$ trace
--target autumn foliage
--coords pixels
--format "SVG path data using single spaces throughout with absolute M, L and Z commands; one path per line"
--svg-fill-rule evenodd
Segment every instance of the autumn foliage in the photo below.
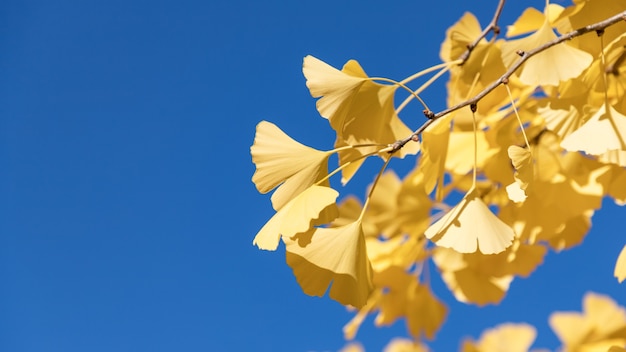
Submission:
M 576 0 L 568 7 L 546 3 L 544 10 L 529 8 L 501 33 L 497 22 L 505 1 L 499 2 L 493 21 L 484 29 L 469 11 L 448 29 L 440 50 L 441 63 L 400 80 L 369 76 L 357 61 L 349 60 L 340 70 L 311 55 L 303 59 L 303 74 L 320 116 L 326 119 L 336 134 L 335 146 L 322 150 L 299 144 L 270 121 L 259 122 L 251 152 L 256 169 L 252 179 L 260 193 L 272 192 L 271 203 L 276 212 L 254 237 L 253 243 L 261 249 L 275 251 L 281 242 L 285 244 L 287 262 L 305 294 L 329 297 L 358 311 L 344 329 L 345 338 L 352 340 L 366 315 L 376 314 L 375 325 L 386 326 L 403 317 L 413 341 L 392 340 L 387 351 L 427 351 L 425 341 L 434 339 L 448 312 L 423 276 L 423 267 L 432 261 L 455 298 L 460 301 L 481 306 L 500 303 L 515 277 L 527 277 L 542 263 L 548 250 L 563 251 L 580 244 L 590 229 L 592 216 L 606 196 L 622 206 L 626 201 L 626 2 L 610 0 Z M 555 312 L 549 320 L 565 351 L 626 351 L 626 311 L 606 296 L 591 293 L 584 297 L 582 312 Z M 478 341 L 463 341 L 463 351 L 528 351 L 537 333 L 531 325 L 505 323 L 484 332 Z M 339 188 L 358 175 L 361 166 L 368 158 L 381 158 L 384 163 L 362 202 L 351 194 L 340 197 Z M 419 95 L 437 79 L 447 79 L 447 109 L 434 113 Z M 425 114 L 422 126 L 408 126 L 400 117 L 408 104 L 421 104 Z M 387 167 L 394 157 L 416 166 L 405 175 L 398 175 Z M 615 275 L 620 282 L 626 278 L 626 248 L 616 260 Z M 336 154 L 339 165 L 329 170 L 329 159 Z M 330 183 L 333 175 L 340 175 L 340 186 Z

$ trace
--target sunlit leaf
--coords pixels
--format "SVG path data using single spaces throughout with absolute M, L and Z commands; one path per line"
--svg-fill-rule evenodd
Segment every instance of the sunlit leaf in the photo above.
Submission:
M 341 71 L 312 56 L 304 57 L 303 72 L 307 80 L 306 84 L 313 97 L 319 98 L 316 105 L 320 114 L 329 120 L 331 126 L 337 133 L 336 147 L 364 144 L 378 144 L 387 145 L 410 135 L 412 131 L 401 121 L 395 111 L 394 95 L 398 85 L 384 85 L 372 82 L 356 60 L 351 60 L 346 63 Z M 381 149 L 374 146 L 344 151 L 339 153 L 341 163 L 352 161 L 356 157 Z M 346 184 L 362 163 L 362 159 L 342 170 L 342 182 Z M 402 157 L 411 154 L 415 154 L 419 149 L 419 143 L 409 143 L 395 155 Z
M 333 215 L 337 217 L 337 212 L 335 201 L 339 194 L 332 188 L 320 186 L 311 186 L 290 201 L 275 214 L 263 227 L 257 234 L 254 239 L 253 244 L 264 250 L 275 250 L 278 246 L 281 236 L 289 237 L 309 230 L 312 226 L 314 221 L 319 218 L 325 209 L 330 207 L 332 210 L 326 213 L 331 219 L 324 219 L 325 222 L 332 220 Z
M 549 321 L 551 327 L 559 338 L 566 350 L 601 350 L 606 351 L 611 345 L 626 345 L 626 310 L 622 307 L 618 306 L 612 299 L 607 296 L 594 293 L 587 293 L 583 299 L 583 312 L 556 312 L 551 315 Z
M 544 85 L 557 86 L 561 82 L 575 77 L 579 75 L 590 65 L 593 60 L 592 56 L 585 52 L 564 43 L 560 43 L 537 54 L 531 58 L 523 65 L 519 77 L 521 82 L 530 86 Z M 516 52 L 520 50 L 525 52 L 538 47 L 557 38 L 551 27 L 549 21 L 545 20 L 542 26 L 534 33 L 524 38 L 505 42 L 502 46 L 502 50 L 503 60 L 508 68 L 519 58 Z
M 605 104 L 587 121 L 579 128 L 564 139 L 561 144 L 562 147 L 570 151 L 583 151 L 588 154 L 597 155 L 604 153 L 611 150 L 626 150 L 626 117 L 618 112 L 612 107 Z M 589 136 L 597 136 L 599 137 L 593 138 Z
M 378 325 L 390 325 L 401 317 L 406 317 L 408 330 L 416 341 L 423 337 L 433 339 L 447 315 L 447 308 L 433 295 L 428 287 L 421 284 L 413 277 L 400 268 L 392 267 L 375 275 L 375 285 L 384 288 L 386 293 L 382 297 L 379 304 L 380 312 L 374 321 Z
M 275 209 L 279 210 L 291 199 L 328 174 L 327 165 L 330 153 L 316 150 L 301 144 L 291 138 L 275 125 L 266 121 L 261 121 L 257 126 L 255 141 L 251 148 L 252 159 L 257 167 L 252 179 L 260 193 L 266 193 L 280 185 L 272 196 L 272 202 Z M 322 185 L 328 185 L 327 181 Z
M 316 228 L 309 245 L 302 247 L 295 241 L 286 241 L 287 257 L 287 264 L 291 267 L 298 282 L 306 294 L 314 296 L 323 296 L 330 285 L 330 297 L 335 300 L 345 305 L 350 305 L 358 308 L 364 306 L 372 290 L 371 277 L 371 268 L 367 257 L 365 243 L 361 224 L 359 221 L 339 227 L 331 228 Z
M 387 344 L 383 350 L 383 352 L 428 352 L 429 350 L 425 345 L 417 341 L 401 338 L 394 338 Z
M 442 44 L 440 51 L 440 58 L 444 61 L 452 61 L 457 59 L 467 50 L 467 46 L 478 38 L 482 31 L 480 24 L 475 16 L 469 12 L 465 12 L 461 18 L 452 26 L 446 31 L 446 38 Z
M 462 352 L 528 352 L 533 343 L 537 334 L 536 330 L 533 326 L 526 324 L 505 323 L 483 332 L 480 338 L 477 342 L 465 341 Z
M 478 250 L 484 254 L 492 254 L 501 252 L 511 245 L 514 235 L 513 230 L 493 214 L 476 192 L 470 192 L 460 202 L 445 215 L 426 230 L 425 236 L 441 247 L 451 248 L 461 253 L 472 253 Z
M 616 264 L 615 263 L 614 275 L 618 280 L 618 282 L 622 283 L 626 277 L 626 246 L 624 246 L 620 253 L 618 258 Z
M 453 250 L 445 248 L 437 248 L 433 254 L 433 260 L 442 273 L 442 278 L 448 288 L 453 294 L 457 300 L 461 302 L 472 303 L 482 306 L 488 304 L 494 304 L 500 302 L 508 290 L 510 284 L 513 279 L 513 275 L 509 275 L 499 276 L 499 273 L 494 273 L 494 268 L 492 263 L 486 260 L 491 256 L 486 256 L 479 253 L 473 254 L 463 254 Z

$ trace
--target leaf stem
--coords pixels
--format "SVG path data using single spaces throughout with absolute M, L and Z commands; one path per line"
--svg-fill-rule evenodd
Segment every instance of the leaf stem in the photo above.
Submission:
M 376 177 L 371 187 L 360 214 L 358 219 L 356 220 L 361 222 L 363 218 L 366 210 L 368 207 L 373 193 L 379 180 L 390 161 L 392 157 L 389 157 L 381 168 Z

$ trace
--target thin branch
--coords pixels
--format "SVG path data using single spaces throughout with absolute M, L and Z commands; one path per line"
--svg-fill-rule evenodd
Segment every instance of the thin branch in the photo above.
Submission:
M 446 115 L 469 105 L 475 105 L 483 98 L 499 86 L 499 85 L 508 83 L 509 77 L 513 75 L 526 61 L 537 54 L 546 50 L 551 47 L 574 38 L 593 31 L 600 33 L 606 28 L 619 22 L 626 20 L 626 10 L 620 13 L 602 21 L 575 30 L 562 35 L 553 40 L 527 52 L 521 52 L 522 57 L 511 66 L 500 78 L 493 82 L 482 91 L 472 98 L 468 100 L 431 115 L 428 120 L 413 133 L 405 139 L 399 140 L 392 144 L 389 153 L 394 153 L 399 150 L 410 141 L 415 141 L 419 140 L 419 135 L 436 120 Z
M 462 60 L 459 66 L 463 65 L 469 58 L 472 52 L 477 46 L 479 42 L 487 36 L 489 32 L 493 31 L 495 36 L 500 33 L 500 29 L 497 23 L 498 23 L 501 14 L 506 0 L 500 0 L 493 17 L 491 21 L 483 30 L 479 37 L 475 39 L 472 43 L 467 45 L 467 49 L 458 59 Z

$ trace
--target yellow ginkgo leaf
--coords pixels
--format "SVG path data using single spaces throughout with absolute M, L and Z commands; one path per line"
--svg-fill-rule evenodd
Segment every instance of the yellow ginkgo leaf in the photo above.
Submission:
M 618 280 L 618 282 L 622 283 L 626 277 L 626 246 L 624 246 L 620 253 L 616 262 L 614 271 L 614 275 Z
M 398 204 L 397 199 L 401 191 L 402 183 L 394 171 L 387 171 L 381 176 L 376 185 L 376 188 L 371 196 L 369 206 L 366 211 L 364 218 L 367 223 L 374 225 L 377 230 L 375 236 L 382 235 L 386 238 L 390 238 L 400 234 L 400 226 L 402 225 L 397 219 Z
M 322 117 L 328 119 L 333 127 L 337 130 L 342 131 L 345 120 L 349 118 L 347 108 L 353 96 L 357 94 L 360 87 L 366 80 L 366 78 L 347 74 L 335 68 L 321 60 L 308 54 L 303 61 L 303 72 L 306 79 L 306 84 L 311 94 L 314 98 L 321 97 L 315 104 Z
M 589 324 L 593 327 L 593 338 L 605 338 L 611 336 L 616 332 L 620 332 L 620 337 L 626 338 L 626 310 L 608 296 L 595 293 L 587 293 L 583 298 L 583 311 Z
M 523 148 L 512 144 L 508 149 L 508 154 L 516 171 L 514 175 L 516 182 L 506 187 L 507 194 L 511 200 L 517 203 L 522 202 L 526 199 L 527 195 L 525 191 L 528 187 L 534 176 L 532 155 L 529 149 Z
M 505 323 L 483 332 L 478 342 L 475 344 L 469 341 L 464 344 L 463 352 L 475 351 L 482 352 L 499 352 L 503 351 L 510 352 L 528 352 L 536 337 L 536 329 L 530 325 L 522 323 L 518 324 L 510 323 Z
M 291 138 L 275 125 L 266 121 L 261 121 L 257 126 L 254 143 L 251 148 L 252 159 L 257 167 L 252 179 L 260 193 L 266 193 L 280 185 L 272 196 L 273 207 L 277 210 L 281 209 L 287 202 L 304 190 L 327 175 L 327 165 L 330 152 L 320 151 L 301 144 Z M 328 185 L 327 181 L 322 185 Z
M 522 70 L 519 76 L 521 82 L 531 86 L 545 85 L 554 86 L 558 86 L 560 81 L 564 81 L 578 76 L 590 65 L 593 60 L 592 56 L 585 52 L 563 43 L 561 43 L 539 53 L 532 57 L 523 65 Z M 525 52 L 553 40 L 557 38 L 551 27 L 550 23 L 546 20 L 542 26 L 538 31 L 527 37 L 521 39 L 505 42 L 502 46 L 502 50 L 503 60 L 506 66 L 510 67 L 519 57 L 516 52 L 520 50 Z
M 517 203 L 521 203 L 525 201 L 527 197 L 525 191 L 521 188 L 520 184 L 516 181 L 506 186 L 506 191 L 509 199 L 514 202 Z
M 383 352 L 429 352 L 429 349 L 425 345 L 420 342 L 408 339 L 402 338 L 394 338 L 384 348 Z
M 421 237 L 423 233 L 428 227 L 430 223 L 430 215 L 432 202 L 425 189 L 424 182 L 424 174 L 417 171 L 413 171 L 403 179 L 402 187 L 398 194 L 397 201 L 396 221 L 401 224 L 401 228 L 402 232 L 417 238 Z
M 318 99 L 316 105 L 321 116 L 328 119 L 337 136 L 335 147 L 339 148 L 346 145 L 375 144 L 387 145 L 409 136 L 412 132 L 400 119 L 395 111 L 394 96 L 398 85 L 384 85 L 372 82 L 356 60 L 351 60 L 346 63 L 341 71 L 312 56 L 304 57 L 303 72 L 307 80 L 306 84 L 312 96 Z M 352 162 L 359 156 L 377 151 L 381 147 L 373 146 L 346 150 L 339 153 L 341 164 L 352 161 L 350 166 L 342 170 L 342 182 L 347 183 L 364 160 Z M 419 143 L 409 143 L 394 155 L 401 157 L 417 153 L 419 149 Z
M 525 9 L 518 19 L 511 25 L 508 25 L 506 35 L 508 37 L 512 37 L 529 33 L 538 30 L 542 26 L 545 21 L 545 17 L 543 13 L 536 9 L 531 7 Z
M 528 149 L 520 147 L 515 145 L 511 145 L 508 149 L 508 154 L 511 160 L 516 171 L 514 177 L 519 182 L 522 189 L 526 189 L 533 178 L 533 161 L 531 151 Z
M 450 126 L 452 113 L 437 120 L 427 129 L 422 134 L 423 143 L 422 148 L 422 155 L 419 161 L 419 167 L 417 172 L 421 174 L 423 185 L 427 194 L 431 193 L 436 186 L 442 186 L 445 168 L 445 160 L 450 137 Z
M 484 254 L 493 254 L 501 252 L 511 245 L 515 234 L 511 228 L 495 216 L 474 190 L 467 194 L 457 205 L 425 231 L 425 236 L 441 247 L 453 249 L 461 253 L 472 253 L 478 250 Z
M 583 151 L 588 154 L 595 155 L 599 155 L 612 150 L 626 150 L 626 117 L 618 112 L 612 107 L 604 104 L 594 115 L 579 128 L 564 139 L 561 144 L 563 148 L 569 151 Z M 590 136 L 596 136 L 592 139 Z
M 333 228 L 317 228 L 313 234 L 311 242 L 302 248 L 296 241 L 286 241 L 287 259 L 287 264 L 291 267 L 298 282 L 305 293 L 312 296 L 323 296 L 331 285 L 329 296 L 342 304 L 359 308 L 365 305 L 373 287 L 371 281 L 371 267 L 367 257 L 364 237 L 360 221 L 358 221 L 347 225 Z
M 562 139 L 577 129 L 583 124 L 582 103 L 581 99 L 585 97 L 576 97 L 567 99 L 559 98 L 551 100 L 544 106 L 538 106 L 537 111 L 544 120 L 547 128 L 557 134 Z M 578 82 L 576 79 L 568 81 L 570 86 L 573 84 L 570 82 Z M 580 91 L 584 91 L 580 87 Z
M 365 350 L 361 344 L 357 342 L 350 342 L 340 350 L 338 351 L 341 352 L 365 352 Z
M 488 256 L 478 254 L 462 254 L 450 249 L 444 248 L 436 248 L 433 254 L 433 260 L 442 273 L 442 278 L 448 288 L 459 302 L 472 303 L 482 306 L 488 304 L 494 304 L 500 302 L 508 290 L 510 284 L 513 279 L 513 275 L 497 276 L 492 273 L 494 268 L 492 264 L 484 261 Z M 467 260 L 469 256 L 476 256 L 478 260 Z
M 507 26 L 507 31 L 506 36 L 511 37 L 521 35 L 538 30 L 543 24 L 545 20 L 545 14 L 534 8 L 528 7 L 512 25 Z M 559 5 L 550 3 L 548 8 L 549 20 L 551 24 L 563 11 L 563 7 Z
M 456 174 L 463 175 L 472 171 L 474 167 L 480 168 L 497 152 L 497 148 L 490 148 L 489 143 L 486 138 L 484 131 L 472 131 L 456 132 L 451 133 L 445 161 L 445 169 Z M 474 140 L 476 143 L 476 151 L 472 148 L 467 147 L 474 144 Z M 478 157 L 474 165 L 474 156 L 475 152 Z
M 605 19 L 616 14 L 626 10 L 626 7 L 623 1 L 602 0 L 586 1 L 581 1 L 575 0 L 574 5 L 566 8 L 560 16 L 565 18 L 562 22 L 565 31 L 569 31 L 587 26 Z M 579 48 L 595 56 L 600 53 L 601 47 L 598 43 L 598 38 L 593 36 L 586 36 L 584 35 L 576 38 Z M 602 35 L 605 43 L 609 43 L 619 36 L 626 32 L 626 22 L 621 21 L 604 30 Z
M 422 335 L 431 340 L 435 338 L 435 333 L 439 330 L 446 318 L 447 314 L 447 309 L 445 305 L 435 297 L 427 286 L 422 285 L 418 285 L 409 302 L 407 318 L 407 323 L 409 331 L 414 338 L 419 339 Z
M 621 167 L 626 167 L 626 151 L 620 150 L 610 150 L 605 153 L 601 154 L 598 158 L 598 160 L 604 163 L 610 164 L 614 164 Z M 626 189 L 623 190 L 626 192 Z
M 564 346 L 564 350 L 571 351 L 577 350 L 584 351 L 607 351 L 611 345 L 619 345 L 624 346 L 626 343 L 626 310 L 622 307 L 618 306 L 610 297 L 591 292 L 586 294 L 583 299 L 583 312 L 556 312 L 551 315 L 549 321 L 551 327 L 559 338 Z
M 482 29 L 478 20 L 471 12 L 465 12 L 461 18 L 452 26 L 446 31 L 446 38 L 441 46 L 440 53 L 440 57 L 443 61 L 447 62 L 455 60 L 467 50 L 467 46 L 481 36 Z
M 551 315 L 549 319 L 549 324 L 552 329 L 559 339 L 564 345 L 572 348 L 580 344 L 585 337 L 585 333 L 589 328 L 586 323 L 584 316 L 576 312 L 556 312 Z
M 626 205 L 626 187 L 623 186 L 626 185 L 626 169 L 618 167 L 614 167 L 613 174 L 608 190 L 608 194 L 613 198 L 616 204 L 621 205 Z M 623 156 L 626 160 L 626 155 Z M 622 153 L 626 154 L 626 152 Z
M 328 222 L 338 215 L 335 201 L 339 193 L 332 188 L 314 185 L 302 192 L 290 201 L 275 214 L 263 227 L 257 234 L 254 239 L 253 244 L 264 250 L 275 250 L 278 246 L 281 236 L 289 237 L 307 231 L 313 226 L 316 219 L 319 219 L 322 213 L 325 218 L 319 222 L 325 223 Z
M 433 339 L 447 316 L 447 308 L 432 293 L 428 287 L 419 283 L 414 277 L 398 267 L 391 267 L 373 276 L 375 285 L 382 288 L 384 293 L 379 302 L 378 307 L 380 311 L 374 322 L 378 326 L 385 326 L 393 324 L 398 318 L 405 317 L 408 329 L 414 339 L 419 340 L 423 338 Z

